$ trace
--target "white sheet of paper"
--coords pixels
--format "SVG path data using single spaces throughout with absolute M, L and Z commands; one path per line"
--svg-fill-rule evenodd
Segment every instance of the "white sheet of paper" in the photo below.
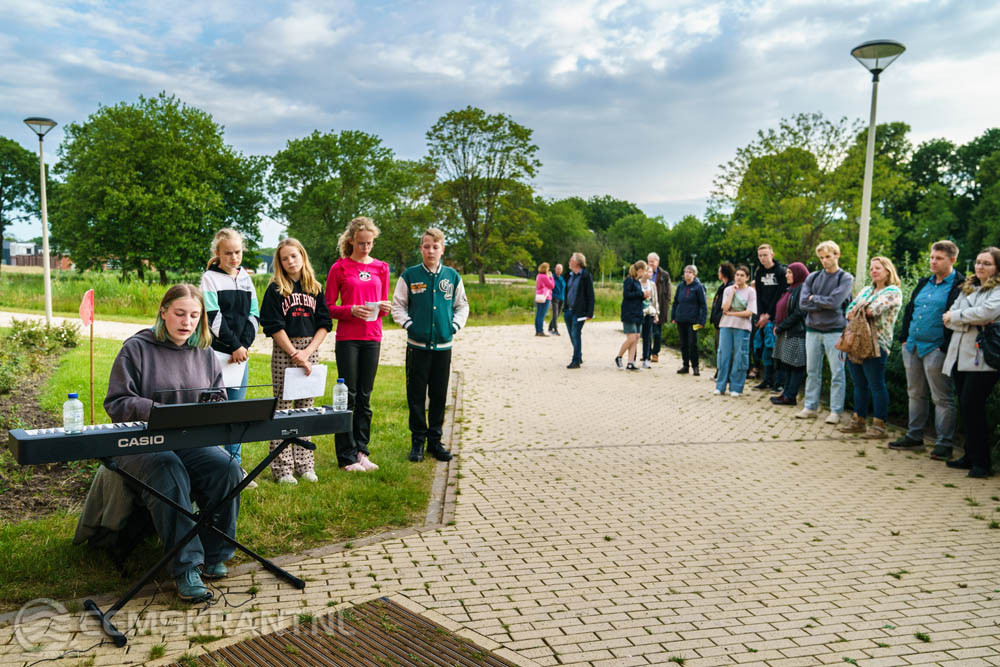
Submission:
M 222 368 L 224 385 L 228 388 L 240 387 L 243 383 L 243 376 L 247 362 L 235 363 L 230 363 L 231 354 L 224 353 L 213 350 Z
M 366 321 L 374 321 L 378 319 L 379 309 L 379 302 L 366 302 L 365 304 L 368 308 L 372 309 L 372 314 L 366 318 Z
M 318 363 L 312 365 L 311 373 L 307 376 L 302 368 L 296 367 L 287 367 L 285 370 L 282 400 L 292 400 L 324 396 L 327 376 L 327 365 Z

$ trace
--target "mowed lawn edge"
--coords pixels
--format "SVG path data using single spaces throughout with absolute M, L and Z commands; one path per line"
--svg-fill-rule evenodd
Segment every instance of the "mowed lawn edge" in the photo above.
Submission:
M 407 460 L 409 448 L 404 368 L 392 366 L 380 366 L 373 394 L 372 458 L 381 468 L 373 473 L 346 473 L 338 469 L 333 435 L 315 437 L 317 483 L 300 482 L 297 486 L 276 485 L 268 470 L 259 475 L 259 488 L 243 492 L 237 537 L 250 548 L 266 556 L 286 554 L 423 522 L 434 474 L 434 461 L 414 464 Z M 0 516 L 0 611 L 15 609 L 28 600 L 45 597 L 64 600 L 124 590 L 132 581 L 123 579 L 103 551 L 72 544 L 79 510 L 16 523 L 7 523 Z M 67 393 L 77 391 L 86 405 L 89 424 L 89 355 L 86 341 L 64 354 L 44 389 L 39 402 L 52 415 L 61 415 L 61 405 Z M 98 424 L 110 422 L 102 407 L 111 366 L 121 345 L 119 341 L 95 339 L 95 404 Z M 269 355 L 252 354 L 250 360 L 250 385 L 249 397 L 271 396 Z M 127 566 L 136 574 L 155 563 L 162 552 L 158 540 L 151 539 L 132 554 Z M 262 460 L 268 451 L 268 442 L 243 443 L 244 467 L 250 468 Z M 330 362 L 326 394 L 315 402 L 330 405 L 332 388 L 337 379 L 336 364 Z M 233 562 L 246 562 L 248 558 L 239 553 Z M 161 573 L 160 582 L 170 579 Z

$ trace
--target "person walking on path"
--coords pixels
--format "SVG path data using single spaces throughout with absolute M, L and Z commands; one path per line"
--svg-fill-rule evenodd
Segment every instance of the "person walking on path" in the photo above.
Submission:
M 718 268 L 717 273 L 720 284 L 715 293 L 710 313 L 710 321 L 713 326 L 714 342 L 714 350 L 717 357 L 719 345 L 719 325 L 722 315 L 722 302 L 725 289 L 734 284 L 735 272 L 735 267 L 731 262 L 725 261 Z M 712 380 L 718 379 L 719 370 L 717 366 Z
M 854 411 L 850 422 L 839 430 L 845 433 L 864 433 L 864 437 L 870 439 L 883 439 L 886 435 L 886 420 L 888 415 L 889 395 L 885 379 L 885 364 L 891 349 L 895 320 L 902 303 L 902 296 L 898 274 L 892 262 L 887 257 L 878 256 L 871 258 L 870 267 L 871 285 L 865 286 L 848 307 L 847 318 L 865 317 L 870 320 L 876 337 L 879 356 L 866 359 L 860 364 L 847 360 L 854 387 Z M 866 431 L 866 419 L 868 414 L 869 394 L 871 398 L 873 421 Z
M 570 274 L 567 279 L 566 298 L 566 309 L 564 313 L 564 319 L 573 349 L 572 358 L 567 368 L 572 369 L 580 368 L 582 361 L 582 329 L 586 319 L 593 319 L 594 307 L 594 295 L 593 280 L 586 268 L 586 258 L 582 252 L 574 252 L 569 261 Z
M 760 265 L 754 277 L 754 285 L 758 302 L 759 313 L 754 319 L 752 333 L 755 340 L 750 345 L 756 349 L 760 347 L 761 353 L 757 360 L 758 376 L 762 376 L 762 382 L 753 388 L 758 390 L 773 389 L 776 385 L 776 367 L 773 360 L 773 335 L 768 336 L 768 329 L 773 330 L 776 304 L 786 289 L 785 271 L 786 267 L 779 262 L 775 261 L 772 247 L 765 243 L 758 247 L 758 258 Z M 769 347 L 766 342 L 772 342 Z
M 316 279 L 305 248 L 295 238 L 286 238 L 279 242 L 274 254 L 272 279 L 265 292 L 261 306 L 261 325 L 265 335 L 272 338 L 271 375 L 277 410 L 313 407 L 313 397 L 290 400 L 283 400 L 285 372 L 288 367 L 299 367 L 309 376 L 314 364 L 318 363 L 318 348 L 332 329 L 333 325 L 320 283 Z M 292 445 L 283 449 L 282 454 L 271 463 L 272 478 L 282 484 L 297 484 L 296 475 L 309 482 L 317 482 L 313 451 L 297 445 Z M 278 447 L 283 440 L 275 439 L 269 442 L 270 452 Z
M 645 275 L 647 267 L 645 262 L 639 260 L 630 267 L 628 275 L 623 282 L 621 307 L 620 314 L 624 332 L 626 337 L 619 350 L 615 360 L 616 367 L 620 370 L 626 369 L 632 371 L 640 370 L 635 364 L 636 358 L 637 344 L 640 337 L 643 318 L 643 301 L 650 292 L 649 286 L 644 292 L 641 280 Z M 623 365 L 623 359 L 624 354 L 628 354 L 628 361 L 627 366 Z
M 775 312 L 775 326 L 776 338 L 774 355 L 776 362 L 782 364 L 783 390 L 780 395 L 771 397 L 772 404 L 792 406 L 796 405 L 798 393 L 805 374 L 807 358 L 805 340 L 806 335 L 805 312 L 801 310 L 799 299 L 803 283 L 810 273 L 803 263 L 793 262 L 786 269 L 787 292 L 777 302 Z
M 825 421 L 829 424 L 839 424 L 845 401 L 846 390 L 845 367 L 844 362 L 835 346 L 846 324 L 844 308 L 849 301 L 853 286 L 853 276 L 839 267 L 840 248 L 834 241 L 824 241 L 817 246 L 816 252 L 823 268 L 810 274 L 804 283 L 800 295 L 800 307 L 806 314 L 806 342 L 807 366 L 805 404 L 802 410 L 796 414 L 796 418 L 815 418 L 818 414 L 820 397 L 823 359 L 825 355 L 831 370 L 830 413 Z
M 663 314 L 668 313 L 671 302 L 671 282 L 669 273 L 664 269 L 660 267 L 660 257 L 656 252 L 650 252 L 647 257 L 647 263 L 652 272 L 651 279 L 655 286 L 656 290 L 657 306 L 659 314 L 652 328 L 652 339 L 649 360 L 654 363 L 658 362 L 658 355 L 662 345 L 662 329 L 664 322 Z
M 552 294 L 554 286 L 554 280 L 548 262 L 543 262 L 538 266 L 536 278 L 536 291 L 534 297 L 536 310 L 535 319 L 535 335 L 543 337 L 547 335 L 544 330 L 545 317 L 549 304 L 552 299 Z
M 335 351 L 338 373 L 348 387 L 348 409 L 353 411 L 352 431 L 335 434 L 335 444 L 339 467 L 348 472 L 365 472 L 377 470 L 378 466 L 370 460 L 370 448 L 372 413 L 370 402 L 379 363 L 382 334 L 382 317 L 391 310 L 388 298 L 389 282 L 389 268 L 386 262 L 375 259 L 371 254 L 379 230 L 372 219 L 364 216 L 355 218 L 347 226 L 337 242 L 341 257 L 329 270 L 325 294 L 326 303 L 333 318 L 337 320 Z
M 690 368 L 695 376 L 700 375 L 697 335 L 698 330 L 704 326 L 707 316 L 707 304 L 705 287 L 697 280 L 697 267 L 689 264 L 683 271 L 684 281 L 677 289 L 671 312 L 671 321 L 677 325 L 682 356 L 682 367 L 676 371 L 680 374 L 687 374 Z
M 453 456 L 442 444 L 444 415 L 450 377 L 453 337 L 465 325 L 469 312 L 469 306 L 461 276 L 457 271 L 441 263 L 445 247 L 443 231 L 429 227 L 422 236 L 419 244 L 423 263 L 407 268 L 397 281 L 392 300 L 392 317 L 407 333 L 405 371 L 411 445 L 410 462 L 423 462 L 425 444 L 430 455 L 440 461 L 449 461 Z
M 744 264 L 736 268 L 734 285 L 726 288 L 723 295 L 722 314 L 720 321 L 720 341 L 717 358 L 718 375 L 714 395 L 726 394 L 727 388 L 731 397 L 741 397 L 745 383 L 748 360 L 747 345 L 748 347 L 752 325 L 751 318 L 757 311 L 756 291 L 748 286 L 749 270 Z
M 923 278 L 917 283 L 905 308 L 900 338 L 903 364 L 906 372 L 908 397 L 908 427 L 906 433 L 888 445 L 890 449 L 905 450 L 924 450 L 924 429 L 929 417 L 931 400 L 933 400 L 936 441 L 930 457 L 937 460 L 951 459 L 957 416 L 952 378 L 944 373 L 944 361 L 953 331 L 943 325 L 942 317 L 951 307 L 961 292 L 965 276 L 954 269 L 959 250 L 953 242 L 944 240 L 932 244 L 930 256 L 931 275 Z
M 562 264 L 557 263 L 554 268 L 552 296 L 551 306 L 552 310 L 550 321 L 548 327 L 548 332 L 552 335 L 560 335 L 558 329 L 558 318 L 562 315 L 565 299 L 566 280 L 562 277 L 564 268 Z
M 987 364 L 976 340 L 981 328 L 1000 321 L 1000 248 L 988 247 L 978 254 L 975 261 L 975 273 L 964 282 L 961 294 L 942 318 L 944 325 L 953 331 L 945 361 L 945 372 L 953 377 L 958 393 L 965 433 L 965 453 L 961 458 L 947 461 L 949 467 L 968 470 L 968 477 L 983 478 L 991 475 L 991 452 L 992 438 L 988 426 L 986 404 L 988 397 L 1000 378 L 1000 370 Z

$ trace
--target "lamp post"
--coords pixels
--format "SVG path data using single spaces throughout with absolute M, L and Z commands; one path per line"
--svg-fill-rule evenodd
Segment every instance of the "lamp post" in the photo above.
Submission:
M 868 237 L 869 231 L 876 122 L 876 110 L 879 75 L 897 58 L 906 50 L 902 43 L 891 40 L 872 40 L 861 44 L 852 49 L 851 54 L 858 62 L 873 74 L 870 119 L 867 141 L 859 235 L 857 263 L 854 286 L 855 293 L 859 290 L 866 272 Z
M 44 296 L 46 321 L 51 326 L 52 310 L 51 281 L 48 235 L 46 188 L 46 179 L 43 149 L 43 137 L 57 124 L 52 119 L 38 117 L 28 117 L 23 122 L 38 135 L 39 141 L 40 171 L 40 186 L 42 229 Z

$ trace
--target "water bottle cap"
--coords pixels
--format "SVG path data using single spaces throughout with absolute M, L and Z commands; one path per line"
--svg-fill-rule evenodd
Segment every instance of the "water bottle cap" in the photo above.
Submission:
M 78 398 L 78 394 L 76 393 L 69 393 L 68 396 L 69 399 L 74 399 Z
M 346 382 L 345 381 L 344 378 L 338 378 L 337 382 L 338 384 L 342 384 Z

